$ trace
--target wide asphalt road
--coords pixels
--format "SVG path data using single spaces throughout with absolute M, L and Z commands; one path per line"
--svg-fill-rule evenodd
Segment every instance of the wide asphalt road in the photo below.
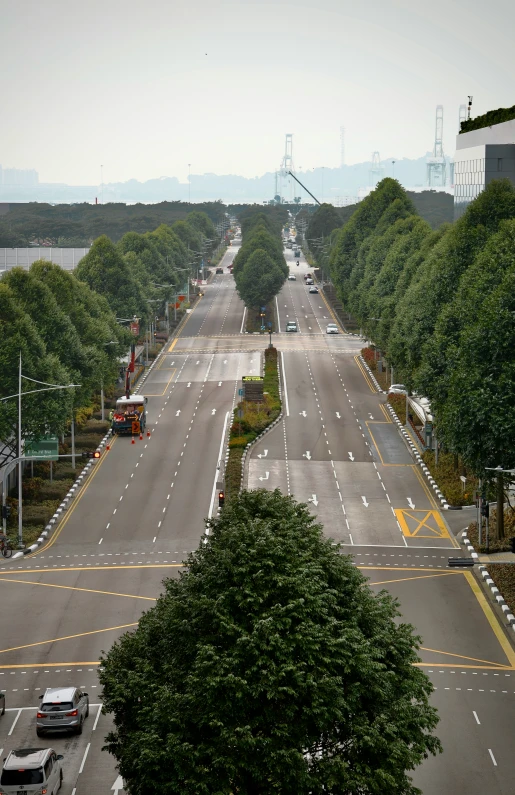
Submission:
M 244 309 L 227 268 L 237 249 L 231 247 L 223 259 L 224 275 L 215 277 L 175 340 L 166 349 L 144 385 L 148 399 L 150 438 L 113 440 L 49 542 L 35 554 L 0 566 L 0 586 L 6 615 L 0 652 L 0 685 L 6 694 L 7 715 L 0 719 L 0 746 L 4 755 L 14 747 L 50 745 L 65 755 L 63 795 L 124 794 L 113 760 L 101 750 L 111 718 L 100 714 L 101 696 L 97 677 L 99 657 L 121 634 L 134 628 L 143 611 L 152 606 L 165 577 L 176 576 L 186 555 L 199 545 L 207 519 L 216 509 L 217 483 L 221 476 L 228 425 L 243 375 L 259 374 L 268 337 L 244 334 Z M 435 684 L 433 699 L 443 717 L 438 732 L 444 744 L 444 755 L 427 761 L 413 776 L 426 795 L 440 793 L 487 793 L 507 795 L 513 792 L 510 738 L 514 733 L 515 655 L 504 630 L 472 574 L 446 570 L 447 559 L 458 547 L 444 517 L 383 406 L 384 396 L 378 395 L 356 359 L 362 342 L 346 334 L 328 336 L 324 331 L 333 318 L 322 294 L 309 294 L 301 276 L 308 270 L 304 262 L 298 268 L 287 251 L 297 281 L 287 281 L 277 299 L 280 332 L 273 339 L 282 356 L 284 420 L 254 448 L 247 471 L 249 487 L 278 488 L 308 503 L 335 542 L 340 542 L 366 572 L 374 589 L 386 588 L 399 599 L 404 620 L 410 621 L 421 635 L 421 663 Z M 81 736 L 37 739 L 34 724 L 38 697 L 48 686 L 75 684 L 89 692 L 92 708 Z M 301 331 L 286 335 L 285 322 L 295 316 Z

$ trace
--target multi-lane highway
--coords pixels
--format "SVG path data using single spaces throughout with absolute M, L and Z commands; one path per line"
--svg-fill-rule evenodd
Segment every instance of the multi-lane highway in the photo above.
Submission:
M 244 334 L 244 307 L 234 288 L 234 280 L 226 271 L 207 286 L 203 297 L 147 379 L 144 392 L 148 397 L 151 435 L 143 440 L 115 439 L 52 538 L 36 554 L 0 566 L 0 588 L 4 613 L 0 658 L 0 687 L 6 694 L 7 713 L 0 719 L 0 744 L 3 756 L 14 747 L 51 745 L 65 755 L 63 795 L 109 795 L 116 790 L 115 761 L 100 750 L 111 718 L 100 714 L 101 697 L 97 674 L 99 656 L 122 632 L 133 629 L 143 611 L 151 607 L 165 577 L 176 576 L 185 554 L 196 548 L 215 505 L 216 485 L 220 478 L 230 413 L 236 402 L 242 375 L 260 374 L 267 336 Z M 384 395 L 378 395 L 356 358 L 362 343 L 348 334 L 326 335 L 327 323 L 335 321 L 322 293 L 310 295 L 303 280 L 307 265 L 296 266 L 290 251 L 285 252 L 296 281 L 287 281 L 277 299 L 279 330 L 273 341 L 280 352 L 284 418 L 253 450 L 246 469 L 248 487 L 278 488 L 309 504 L 335 542 L 340 542 L 366 572 L 374 589 L 387 589 L 399 599 L 403 616 L 421 632 L 421 663 L 435 685 L 433 700 L 443 717 L 438 732 L 444 744 L 444 755 L 427 761 L 413 776 L 425 795 L 452 793 L 507 795 L 513 793 L 513 763 L 510 742 L 515 729 L 515 652 L 490 603 L 470 572 L 449 571 L 445 565 L 458 546 L 439 508 L 384 407 Z M 92 708 L 81 736 L 38 739 L 35 732 L 35 708 L 45 687 L 74 684 L 89 692 Z M 284 333 L 287 320 L 297 320 L 298 333 Z M 228 250 L 223 262 L 225 270 L 237 249 Z

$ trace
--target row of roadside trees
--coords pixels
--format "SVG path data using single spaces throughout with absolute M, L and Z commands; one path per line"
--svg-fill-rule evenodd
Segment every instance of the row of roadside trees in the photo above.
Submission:
M 21 438 L 36 440 L 48 434 L 61 435 L 77 411 L 91 406 L 102 385 L 108 391 L 119 375 L 119 357 L 125 355 L 132 338 L 126 323 L 136 316 L 143 322 L 162 308 L 184 284 L 217 243 L 216 230 L 205 213 L 193 212 L 183 221 L 178 221 L 171 226 L 162 225 L 153 232 L 142 234 L 128 232 L 116 244 L 104 235 L 94 242 L 89 253 L 80 262 L 75 272 L 71 273 L 45 260 L 36 261 L 28 271 L 17 267 L 3 275 L 0 284 L 0 365 L 1 371 L 0 398 L 18 394 L 19 360 L 21 352 L 23 377 L 48 384 L 81 384 L 76 388 L 42 392 L 23 396 Z M 16 456 L 18 412 L 17 400 L 0 401 L 0 440 L 3 450 L 0 463 Z M 24 379 L 22 392 L 31 388 Z
M 288 274 L 288 268 L 284 259 L 280 225 L 277 219 L 264 212 L 257 212 L 248 215 L 241 220 L 242 238 L 242 245 L 234 260 L 234 276 L 238 293 L 248 308 L 258 310 L 262 307 L 266 307 L 279 292 Z
M 451 453 L 459 454 L 477 475 L 483 475 L 485 467 L 514 465 L 515 423 L 510 420 L 515 396 L 515 189 L 508 180 L 492 181 L 457 221 L 434 230 L 418 214 L 399 182 L 385 178 L 361 204 L 343 227 L 331 230 L 330 264 L 334 283 L 345 306 L 395 367 L 396 379 L 430 398 L 439 439 Z

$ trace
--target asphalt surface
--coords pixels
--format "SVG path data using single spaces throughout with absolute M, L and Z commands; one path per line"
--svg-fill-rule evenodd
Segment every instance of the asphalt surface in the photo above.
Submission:
M 0 651 L 0 686 L 6 694 L 7 713 L 0 719 L 0 745 L 3 756 L 14 747 L 52 747 L 65 756 L 63 795 L 123 794 L 113 760 L 101 750 L 111 717 L 100 714 L 99 657 L 123 632 L 131 630 L 162 589 L 162 579 L 176 575 L 186 555 L 198 546 L 216 502 L 230 412 L 235 405 L 242 376 L 260 373 L 268 336 L 244 334 L 244 309 L 228 271 L 214 280 L 145 383 L 144 394 L 148 396 L 150 438 L 114 440 L 49 542 L 34 555 L 0 565 L 0 588 L 5 616 Z M 423 764 L 413 775 L 424 794 L 455 793 L 506 795 L 514 793 L 511 739 L 515 731 L 515 653 L 488 600 L 471 573 L 447 570 L 447 557 L 456 553 L 457 544 L 445 518 L 383 406 L 385 397 L 377 393 L 356 360 L 362 341 L 344 334 L 326 335 L 325 328 L 334 318 L 322 295 L 309 294 L 302 277 L 307 265 L 297 266 L 286 252 L 297 281 L 287 281 L 277 301 L 281 331 L 274 338 L 282 363 L 284 420 L 253 449 L 246 472 L 249 487 L 278 488 L 307 503 L 333 541 L 341 543 L 377 590 L 386 588 L 398 598 L 403 619 L 413 624 L 421 638 L 421 663 L 435 685 L 433 700 L 442 715 L 438 733 L 444 744 L 444 754 Z M 77 684 L 89 693 L 92 706 L 82 736 L 36 738 L 34 722 L 38 698 L 48 686 Z M 284 333 L 286 320 L 296 318 L 298 333 Z M 222 264 L 226 268 L 237 249 L 230 247 Z

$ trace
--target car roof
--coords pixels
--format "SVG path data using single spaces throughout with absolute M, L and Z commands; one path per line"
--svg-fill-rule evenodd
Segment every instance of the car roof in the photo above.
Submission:
M 27 748 L 29 749 L 16 749 L 10 752 L 4 764 L 4 769 L 18 769 L 21 765 L 24 768 L 38 768 L 42 766 L 48 757 L 53 751 L 53 749 Z
M 77 689 L 76 687 L 64 687 L 59 688 L 47 688 L 43 697 L 43 701 L 61 702 L 71 701 Z
M 337 327 L 337 324 L 335 323 L 330 323 L 329 322 L 328 327 Z

